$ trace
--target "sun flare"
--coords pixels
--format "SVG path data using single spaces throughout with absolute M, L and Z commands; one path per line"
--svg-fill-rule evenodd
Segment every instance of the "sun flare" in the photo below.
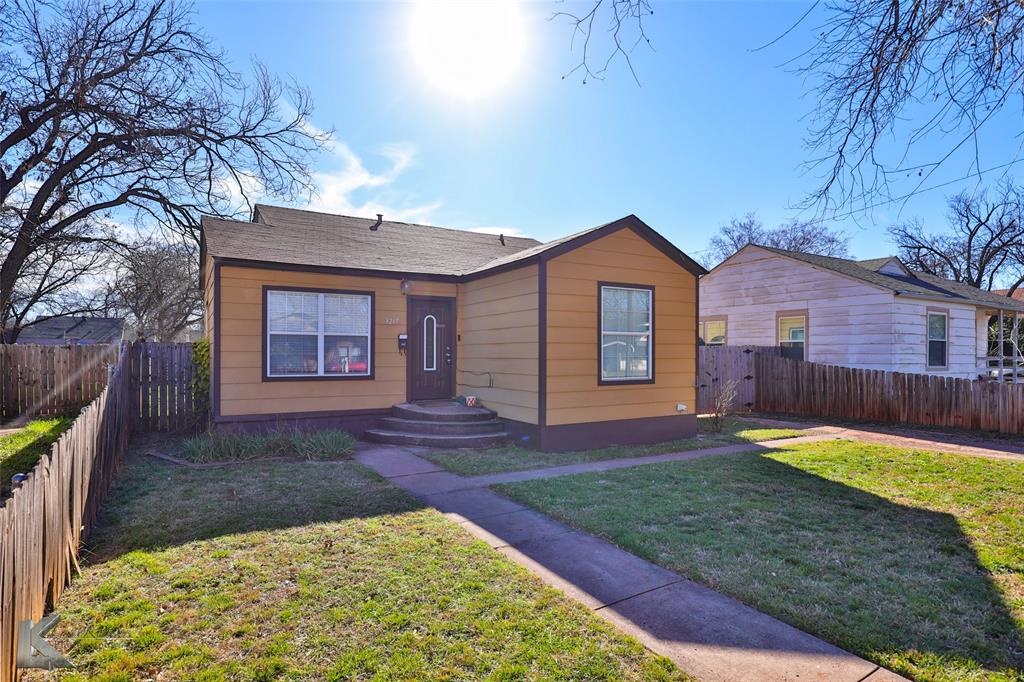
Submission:
M 460 2 L 421 0 L 413 7 L 410 25 L 410 48 L 413 59 L 420 74 L 430 86 L 452 96 L 465 99 L 479 99 L 496 93 L 509 85 L 520 70 L 526 54 L 524 20 L 518 4 L 507 0 Z

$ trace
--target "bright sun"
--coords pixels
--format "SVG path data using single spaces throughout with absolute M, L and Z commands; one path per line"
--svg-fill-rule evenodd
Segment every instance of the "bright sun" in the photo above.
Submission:
M 511 82 L 521 67 L 525 56 L 525 34 L 523 17 L 517 3 L 505 0 L 477 0 L 473 2 L 456 2 L 421 0 L 413 7 L 410 30 L 410 44 L 412 55 L 421 74 L 430 85 L 452 96 L 467 99 L 478 99 L 496 93 Z

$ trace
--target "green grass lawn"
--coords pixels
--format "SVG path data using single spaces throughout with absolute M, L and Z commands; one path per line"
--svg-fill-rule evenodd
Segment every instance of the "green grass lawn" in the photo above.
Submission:
M 465 475 L 477 475 L 551 467 L 578 463 L 666 453 L 742 443 L 793 437 L 802 435 L 801 431 L 792 429 L 765 428 L 755 422 L 731 418 L 720 433 L 713 433 L 708 428 L 708 419 L 700 418 L 700 432 L 696 438 L 664 442 L 645 446 L 616 446 L 575 452 L 549 453 L 531 450 L 513 445 L 478 450 L 464 449 L 423 453 L 421 456 L 454 473 Z
M 120 473 L 90 545 L 90 563 L 57 605 L 64 619 L 49 639 L 68 652 L 78 667 L 51 676 L 66 680 L 189 679 L 193 680 L 506 679 L 684 679 L 669 660 L 656 656 L 469 535 L 438 512 L 420 507 L 416 501 L 354 462 L 310 463 L 258 463 L 215 469 L 186 469 L 146 458 L 133 461 Z M 53 679 L 38 671 L 32 679 Z
M 929 453 L 841 441 L 793 445 L 768 452 L 730 455 L 500 486 L 505 494 L 560 518 L 880 664 L 921 680 L 1024 680 L 1024 463 Z
M 70 417 L 36 419 L 29 422 L 19 431 L 0 437 L 0 495 L 10 493 L 10 478 L 17 473 L 28 473 L 35 465 L 43 454 L 47 453 L 54 442 L 59 439 L 60 435 L 70 427 L 74 420 Z

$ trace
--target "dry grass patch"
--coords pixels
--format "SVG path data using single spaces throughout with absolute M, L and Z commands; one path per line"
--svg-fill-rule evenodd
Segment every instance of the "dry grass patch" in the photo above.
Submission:
M 138 458 L 119 476 L 92 544 L 92 561 L 58 605 L 64 619 L 52 638 L 79 666 L 74 670 L 55 674 L 59 679 L 290 680 L 408 679 L 680 679 L 683 675 L 667 660 L 656 656 L 463 532 L 459 527 L 353 462 L 311 463 L 255 463 L 242 467 L 189 469 Z

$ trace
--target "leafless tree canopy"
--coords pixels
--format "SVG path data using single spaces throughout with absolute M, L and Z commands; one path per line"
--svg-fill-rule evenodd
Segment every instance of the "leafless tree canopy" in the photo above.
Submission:
M 637 74 L 633 67 L 631 56 L 636 47 L 643 45 L 650 46 L 644 23 L 654 12 L 649 0 L 591 0 L 586 12 L 559 11 L 551 18 L 566 20 L 572 28 L 572 48 L 579 51 L 581 58 L 579 63 L 571 69 L 570 74 L 581 73 L 584 84 L 589 79 L 602 79 L 613 61 L 618 57 L 624 60 L 635 80 L 639 83 Z M 606 35 L 610 43 L 604 41 Z
M 195 237 L 200 214 L 236 215 L 254 191 L 289 198 L 311 191 L 308 161 L 326 139 L 305 124 L 312 105 L 306 90 L 282 83 L 257 65 L 250 80 L 231 70 L 224 55 L 193 26 L 190 6 L 170 0 L 79 0 L 50 4 L 37 0 L 0 0 L 0 301 L 0 327 L 9 343 L 20 327 L 48 301 L 73 291 L 73 273 L 87 263 L 89 253 L 124 238 L 118 223 L 162 226 Z M 80 254 L 73 265 L 63 261 L 48 269 L 47 254 Z M 59 312 L 75 311 L 65 300 Z M 293 108 L 282 110 L 282 98 Z
M 836 257 L 846 257 L 849 238 L 845 233 L 832 229 L 817 222 L 794 220 L 773 228 L 767 228 L 752 212 L 740 219 L 734 218 L 727 224 L 721 227 L 719 233 L 711 238 L 704 265 L 711 267 L 721 262 L 745 246 L 751 243 L 764 246 Z
M 1024 283 L 1024 223 L 1021 218 L 1024 201 L 1019 189 L 1007 181 L 996 189 L 990 197 L 988 193 L 961 193 L 948 200 L 949 230 L 938 234 L 926 233 L 918 220 L 890 227 L 890 233 L 899 250 L 899 257 L 913 269 L 937 275 L 983 289 L 1008 288 L 1014 291 Z
M 814 34 L 815 44 L 805 53 L 790 55 L 813 89 L 814 103 L 808 139 L 810 167 L 821 174 L 821 183 L 806 201 L 824 216 L 841 207 L 856 210 L 888 201 L 890 180 L 911 178 L 916 183 L 904 196 L 919 190 L 930 174 L 960 148 L 975 152 L 974 162 L 956 170 L 965 177 L 985 171 L 977 153 L 977 140 L 986 123 L 1012 100 L 1024 105 L 1024 3 L 1015 0 L 846 0 L 815 3 L 820 12 L 809 12 L 788 30 Z M 633 46 L 646 41 L 645 20 L 650 22 L 651 6 L 644 0 L 592 0 L 586 13 L 555 15 L 569 18 L 574 46 L 582 45 L 582 62 L 574 69 L 589 77 L 601 77 L 615 58 L 629 58 Z M 944 146 L 934 159 L 908 161 L 911 152 L 926 136 L 942 137 Z M 880 147 L 889 138 L 896 146 L 883 151 Z M 825 18 L 816 26 L 811 18 L 823 12 Z M 1007 138 L 1007 149 L 1020 144 Z
M 149 340 L 172 341 L 181 332 L 197 324 L 202 316 L 202 303 L 197 260 L 194 248 L 184 242 L 158 243 L 134 245 L 117 258 L 115 280 L 107 288 L 108 313 L 125 317 L 128 325 Z
M 959 147 L 973 144 L 986 122 L 1012 99 L 1022 101 L 1024 78 L 1024 5 L 1016 0 L 960 0 L 956 2 L 925 0 L 856 0 L 827 4 L 828 15 L 805 71 L 820 80 L 818 116 L 809 140 L 825 170 L 824 181 L 815 198 L 835 204 L 856 204 L 885 189 L 889 177 L 910 173 L 923 179 Z M 945 135 L 949 142 L 943 155 L 912 167 L 897 168 L 875 155 L 881 139 L 899 129 L 908 149 L 928 134 Z M 975 168 L 963 168 L 965 173 L 982 171 L 975 156 Z M 916 121 L 907 127 L 901 118 Z

